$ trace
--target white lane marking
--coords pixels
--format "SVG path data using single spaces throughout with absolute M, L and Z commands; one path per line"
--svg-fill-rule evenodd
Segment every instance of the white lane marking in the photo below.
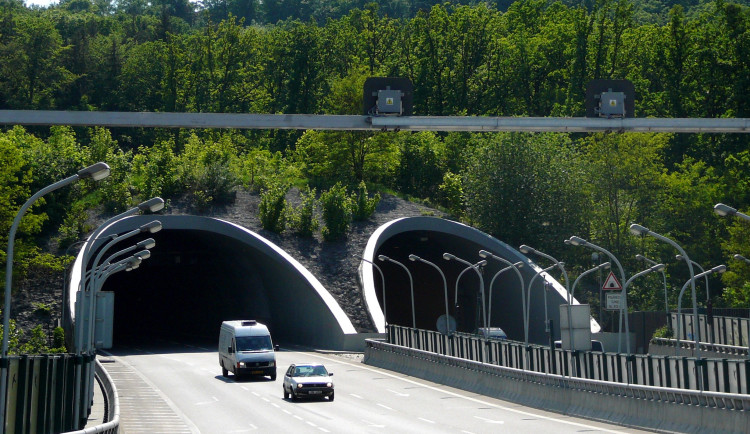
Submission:
M 284 409 L 283 409 L 282 410 L 283 412 L 289 415 L 293 414 L 288 410 Z
M 254 392 L 250 392 L 257 397 L 260 397 L 260 394 L 256 392 L 252 391 Z
M 246 386 L 241 386 L 242 389 L 246 391 L 250 391 L 249 390 Z
M 279 405 L 275 403 L 272 403 L 270 404 L 276 408 L 280 408 L 280 407 Z
M 460 431 L 465 434 L 473 434 L 475 433 L 468 431 L 464 430 Z
M 299 420 L 302 421 L 303 421 L 303 418 L 297 415 L 293 415 L 294 418 Z
M 270 402 L 270 401 L 269 399 L 265 397 L 261 397 L 262 400 L 266 402 Z
M 368 427 L 381 428 L 385 428 L 385 425 L 383 424 L 376 424 L 372 422 L 362 419 L 362 423 L 363 421 Z
M 380 403 L 377 403 L 377 405 L 388 410 L 394 411 L 393 410 L 392 408 Z
M 419 417 L 418 418 L 418 419 L 431 424 L 435 424 L 435 422 L 431 420 L 425 418 Z
M 504 421 L 497 420 L 486 418 L 479 416 L 473 416 L 476 418 L 485 422 L 493 424 L 504 424 Z
M 350 392 L 350 396 L 354 397 L 358 399 L 364 399 L 363 397 L 355 394 L 351 394 Z
M 597 427 L 550 416 L 546 416 L 508 407 L 485 401 L 480 399 L 462 395 L 457 393 L 446 390 L 390 373 L 386 371 L 353 364 L 345 361 L 340 358 L 335 359 L 312 353 L 305 353 L 312 356 L 327 360 L 334 363 L 338 363 L 350 366 L 354 368 L 365 370 L 381 375 L 383 375 L 409 383 L 423 387 L 452 396 L 461 398 L 469 401 L 515 413 L 532 417 L 569 425 L 615 434 L 623 433 L 624 431 L 613 430 L 602 427 Z M 540 411 L 545 411 L 541 408 Z
M 390 389 L 385 389 L 388 391 L 398 396 L 406 397 L 411 396 L 407 393 L 403 393 L 395 391 Z
M 219 400 L 217 397 L 213 396 L 212 399 L 212 401 L 209 401 L 199 402 L 194 405 L 202 405 L 213 404 L 219 401 Z
M 318 426 L 314 423 L 310 421 L 306 421 L 307 424 L 313 427 L 317 427 Z
M 319 427 L 317 428 L 323 432 L 330 432 L 330 431 L 322 427 Z

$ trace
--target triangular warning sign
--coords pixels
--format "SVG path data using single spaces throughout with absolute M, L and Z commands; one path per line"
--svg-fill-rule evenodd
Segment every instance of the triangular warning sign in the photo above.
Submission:
M 622 290 L 622 287 L 612 271 L 609 274 L 602 287 L 603 290 Z

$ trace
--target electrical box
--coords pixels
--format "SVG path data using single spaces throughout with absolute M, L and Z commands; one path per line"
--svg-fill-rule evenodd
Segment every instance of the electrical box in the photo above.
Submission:
M 110 291 L 101 291 L 96 294 L 97 299 L 96 306 L 96 315 L 94 343 L 96 348 L 110 349 L 113 345 L 113 326 L 115 293 Z
M 628 80 L 597 79 L 588 83 L 586 90 L 585 99 L 586 117 L 607 118 L 626 118 L 634 117 L 635 111 L 635 89 L 633 83 Z
M 377 90 L 377 112 L 381 114 L 393 114 L 402 115 L 402 101 L 401 103 L 402 93 L 400 90 L 385 89 L 387 90 Z
M 597 110 L 600 117 L 605 117 L 609 118 L 614 117 L 625 117 L 626 115 L 625 103 L 626 97 L 623 92 L 614 92 L 610 90 L 599 95 L 599 102 Z
M 396 77 L 368 77 L 364 83 L 363 102 L 363 113 L 368 116 L 390 116 L 411 115 L 413 106 L 413 87 L 411 82 L 408 78 Z

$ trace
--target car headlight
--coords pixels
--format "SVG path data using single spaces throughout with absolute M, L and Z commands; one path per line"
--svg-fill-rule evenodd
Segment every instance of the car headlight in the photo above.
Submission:
M 271 361 L 270 363 L 269 361 L 269 366 L 271 367 L 275 367 L 275 361 Z
M 299 384 L 297 384 L 297 388 L 302 388 L 303 386 L 301 383 Z
M 245 362 L 239 362 L 239 366 L 241 367 L 245 367 Z
M 327 387 L 333 387 L 333 383 L 329 382 L 328 384 L 327 382 Z

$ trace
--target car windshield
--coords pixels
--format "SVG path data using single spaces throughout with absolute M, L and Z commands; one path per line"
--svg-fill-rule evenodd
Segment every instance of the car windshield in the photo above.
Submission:
M 297 377 L 324 376 L 328 376 L 328 373 L 325 367 L 321 365 L 314 366 L 296 366 L 294 372 L 292 376 Z
M 242 337 L 236 337 L 236 343 L 237 351 L 259 351 L 272 350 L 272 344 L 270 336 L 246 336 Z

